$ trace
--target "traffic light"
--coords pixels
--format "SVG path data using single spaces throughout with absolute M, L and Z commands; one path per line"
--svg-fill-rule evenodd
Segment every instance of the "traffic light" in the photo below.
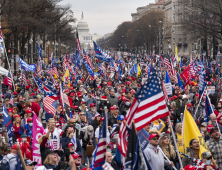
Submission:
M 11 54 L 11 49 L 8 49 L 7 52 L 9 54 Z
M 119 46 L 120 48 L 120 43 Z
M 169 41 L 168 39 L 168 43 L 169 45 Z

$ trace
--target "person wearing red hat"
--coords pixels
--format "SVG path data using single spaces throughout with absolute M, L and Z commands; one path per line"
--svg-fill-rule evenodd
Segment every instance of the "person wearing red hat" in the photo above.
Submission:
M 26 87 L 26 91 L 25 91 L 24 95 L 26 102 L 29 98 L 29 94 L 31 93 L 31 88 L 28 84 Z
M 144 151 L 144 154 L 148 161 L 152 169 L 159 170 L 164 170 L 164 166 L 168 166 L 169 164 L 169 162 L 165 160 L 163 155 L 160 151 L 159 152 L 160 148 L 158 144 L 159 140 L 157 139 L 159 139 L 159 135 L 154 133 L 152 133 L 149 137 L 149 143 Z M 173 162 L 171 162 L 170 165 L 173 165 Z
M 93 120 L 95 119 L 96 111 L 96 107 L 95 103 L 91 103 L 90 106 L 90 112 L 89 110 L 86 114 L 87 120 L 88 118 L 88 123 L 91 124 L 92 124 Z
M 214 113 L 216 115 L 218 124 L 220 124 L 222 127 L 222 106 L 221 102 L 217 102 L 215 106 L 216 106 L 216 110 L 215 108 Z
M 103 115 L 104 117 L 105 113 L 108 113 L 109 109 L 111 106 L 109 102 L 107 102 L 107 96 L 102 96 L 100 99 L 100 103 L 98 107 L 98 113 L 100 113 L 102 117 Z
M 178 93 L 177 95 L 177 99 L 175 100 L 176 104 L 176 108 L 180 111 L 181 111 L 182 105 L 182 93 Z
M 35 102 L 29 101 L 29 100 L 25 102 L 25 106 L 26 104 L 30 109 L 31 107 L 31 109 L 37 116 L 38 117 L 39 116 L 39 112 L 41 108 L 39 104 Z
M 7 163 L 9 163 L 10 169 L 11 170 L 17 169 L 15 168 L 17 164 L 17 158 L 16 160 L 17 156 L 17 144 L 13 144 L 15 145 L 12 145 L 10 153 L 3 157 L 2 162 L 3 163 L 7 165 Z
M 14 112 L 12 108 L 9 108 L 8 111 L 8 113 L 12 120 L 13 115 L 13 111 Z

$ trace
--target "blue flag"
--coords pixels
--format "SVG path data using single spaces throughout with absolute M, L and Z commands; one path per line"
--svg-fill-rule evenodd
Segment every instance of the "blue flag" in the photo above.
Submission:
M 92 69 L 90 67 L 86 62 L 86 61 L 83 60 L 84 63 L 91 77 L 94 77 L 94 73 Z
M 24 70 L 35 72 L 36 66 L 35 64 L 30 64 L 32 65 L 27 64 L 25 61 L 20 58 L 19 57 L 19 61 L 21 65 L 21 68 L 26 69 Z
M 42 53 L 41 54 L 42 51 L 39 45 L 38 46 L 38 42 L 37 44 L 38 51 L 40 58 L 41 56 L 41 60 L 43 60 Z
M 118 81 L 121 77 L 122 73 L 120 65 L 118 67 L 118 72 L 119 76 Z
M 100 60 L 108 62 L 111 62 L 111 58 L 112 60 L 111 56 L 110 56 L 100 49 L 100 48 L 93 40 L 95 52 L 95 57 Z
M 24 170 L 20 157 L 17 151 L 16 162 L 17 160 L 17 165 L 15 166 L 15 170 Z
M 184 88 L 182 82 L 181 82 L 179 74 L 177 72 L 178 84 L 181 89 L 183 89 L 184 92 Z
M 166 89 L 169 85 L 169 89 L 171 86 L 172 91 L 170 92 L 169 90 L 170 93 L 167 95 L 172 95 L 172 93 L 173 89 L 172 84 L 169 77 L 167 70 L 166 69 L 165 78 L 165 85 Z
M 81 70 L 81 64 L 82 64 L 80 55 L 77 47 L 76 48 L 76 63 L 75 63 L 77 67 Z
M 9 143 L 11 147 L 13 145 L 12 136 L 14 135 L 12 123 L 11 119 L 7 111 L 7 110 L 3 104 L 2 110 L 3 108 L 3 124 L 7 130 L 7 134 L 9 138 Z
M 211 107 L 210 101 L 208 95 L 206 95 L 205 107 L 205 111 L 204 122 L 208 122 L 209 121 L 209 117 L 211 113 L 214 113 Z
M 199 95 L 201 96 L 204 91 L 205 87 L 205 80 L 206 78 L 204 66 L 199 58 L 199 67 L 198 68 L 200 69 L 199 74 Z

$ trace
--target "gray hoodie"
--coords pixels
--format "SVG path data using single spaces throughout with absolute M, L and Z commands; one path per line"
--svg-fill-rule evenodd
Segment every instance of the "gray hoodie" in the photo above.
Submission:
M 144 154 L 152 169 L 153 170 L 164 170 L 164 166 L 165 166 L 169 165 L 168 161 L 165 160 L 163 155 L 160 151 L 161 149 L 158 145 L 157 148 L 159 150 L 158 153 L 155 153 L 154 147 L 149 143 L 144 151 Z

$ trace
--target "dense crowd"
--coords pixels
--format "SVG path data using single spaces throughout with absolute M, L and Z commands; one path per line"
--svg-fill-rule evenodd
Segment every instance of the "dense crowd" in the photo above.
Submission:
M 54 79 L 58 84 L 55 83 L 51 75 L 45 71 L 38 74 L 26 71 L 25 76 L 27 82 L 23 82 L 21 70 L 13 73 L 13 85 L 10 89 L 7 79 L 7 76 L 1 75 L 2 93 L 0 128 L 1 133 L 0 138 L 0 167 L 12 170 L 16 168 L 18 162 L 17 151 L 21 151 L 27 170 L 33 170 L 37 163 L 41 165 L 36 169 L 73 170 L 86 170 L 90 169 L 94 151 L 100 137 L 100 128 L 107 119 L 107 131 L 106 141 L 107 145 L 106 154 L 106 161 L 110 164 L 112 168 L 120 170 L 124 167 L 124 157 L 120 156 L 117 148 L 120 128 L 129 109 L 149 74 L 147 66 L 157 65 L 161 71 L 161 78 L 165 80 L 165 72 L 168 68 L 163 63 L 159 63 L 158 56 L 122 56 L 122 62 L 118 63 L 114 57 L 117 67 L 121 67 L 121 76 L 112 78 L 112 73 L 108 62 L 98 61 L 97 65 L 103 66 L 106 70 L 101 74 L 95 74 L 92 78 L 84 67 L 79 75 L 69 74 L 70 82 L 64 84 L 63 91 L 59 83 L 63 80 L 58 77 Z M 217 170 L 222 169 L 222 141 L 221 137 L 222 125 L 222 109 L 221 90 L 221 83 L 220 74 L 215 74 L 215 65 L 212 66 L 213 72 L 206 75 L 206 84 L 216 88 L 214 93 L 208 94 L 213 108 L 214 113 L 209 114 L 209 121 L 204 119 L 206 114 L 204 96 L 199 95 L 199 75 L 197 71 L 195 77 L 187 83 L 183 82 L 185 89 L 180 87 L 174 77 L 170 77 L 170 81 L 172 86 L 172 95 L 169 95 L 167 103 L 170 117 L 162 118 L 149 123 L 144 129 L 146 130 L 149 143 L 143 152 L 144 156 L 152 170 L 170 170 L 174 167 L 179 170 L 184 169 L 208 170 L 213 169 Z M 36 82 L 33 78 L 34 76 L 57 91 L 61 91 L 72 100 L 72 105 L 68 104 L 64 101 L 64 106 L 58 98 L 58 104 L 54 114 L 47 112 L 44 100 L 47 96 L 40 92 L 39 88 Z M 200 144 L 199 139 L 193 139 L 189 141 L 189 148 L 184 146 L 182 131 L 184 112 L 186 108 L 192 116 L 209 150 L 200 154 Z M 33 140 L 36 136 L 32 135 L 36 129 L 33 129 L 33 119 L 37 119 L 32 115 L 36 115 L 44 128 L 44 134 L 38 137 L 38 141 L 41 157 L 41 162 L 37 162 L 34 158 L 33 153 Z M 7 127 L 3 125 L 5 110 L 10 117 L 13 126 L 12 147 L 10 144 L 10 138 L 7 132 Z M 61 57 L 56 65 L 59 74 L 62 78 L 66 71 L 63 67 L 63 58 Z M 190 58 L 183 57 L 183 67 L 176 65 L 174 70 L 183 71 Z M 140 66 L 141 72 L 130 73 L 135 62 Z M 182 161 L 182 168 L 180 165 L 179 157 Z M 182 153 L 178 155 L 177 149 Z M 173 133 L 176 140 L 173 140 Z

